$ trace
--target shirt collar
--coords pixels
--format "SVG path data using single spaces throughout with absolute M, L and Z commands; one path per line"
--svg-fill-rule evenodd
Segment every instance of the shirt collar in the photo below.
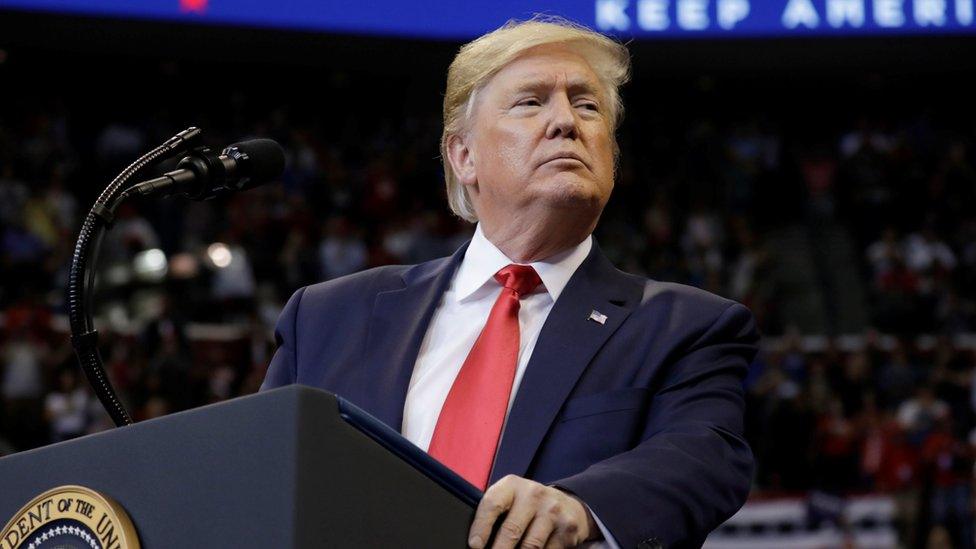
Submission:
M 515 262 L 510 259 L 485 237 L 479 223 L 463 258 L 454 282 L 455 298 L 458 302 L 466 299 L 488 283 L 497 284 L 494 280 L 494 274 L 502 268 Z M 551 299 L 555 302 L 576 270 L 589 254 L 592 246 L 592 236 L 588 236 L 582 242 L 569 249 L 539 261 L 528 263 L 535 269 Z

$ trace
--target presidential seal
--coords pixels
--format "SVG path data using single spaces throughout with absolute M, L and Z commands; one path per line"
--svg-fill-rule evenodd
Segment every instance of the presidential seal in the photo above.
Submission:
M 48 490 L 25 505 L 4 527 L 0 536 L 0 549 L 139 549 L 140 545 L 135 529 L 124 510 L 112 499 L 87 488 L 79 486 L 67 485 Z

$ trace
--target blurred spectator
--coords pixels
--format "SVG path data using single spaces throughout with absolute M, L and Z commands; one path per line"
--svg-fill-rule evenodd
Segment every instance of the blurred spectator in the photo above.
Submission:
M 50 318 L 28 303 L 19 308 L 9 310 L 7 314 L 7 336 L 0 344 L 0 395 L 2 399 L 2 431 L 9 442 L 18 447 L 30 447 L 45 439 L 42 433 L 42 403 L 45 395 L 44 372 L 47 345 L 45 339 L 46 328 L 44 324 Z
M 877 379 L 882 405 L 890 410 L 895 408 L 909 397 L 915 389 L 917 377 L 914 366 L 909 362 L 909 358 L 905 348 L 901 343 L 897 343 L 890 356 L 886 357 L 886 363 L 881 369 L 880 374 Z
M 357 235 L 355 230 L 347 219 L 343 217 L 333 217 L 326 223 L 325 234 L 319 249 L 320 274 L 325 279 L 330 279 L 361 270 L 366 266 L 367 256 L 367 248 L 361 237 Z
M 953 436 L 951 416 L 946 415 L 938 418 L 932 430 L 925 439 L 922 448 L 922 461 L 930 478 L 932 489 L 930 500 L 930 510 L 932 523 L 936 526 L 946 528 L 950 534 L 955 547 L 974 547 L 973 504 L 972 500 L 973 466 L 973 450 L 966 441 L 962 441 Z
M 115 262 L 128 261 L 138 252 L 159 246 L 159 238 L 151 223 L 130 203 L 125 203 L 116 211 L 116 220 L 111 230 L 106 233 L 103 242 L 100 260 L 108 264 Z
M 918 233 L 913 233 L 906 238 L 905 245 L 905 260 L 908 268 L 922 276 L 924 281 L 921 290 L 926 293 L 932 290 L 930 278 L 941 278 L 950 275 L 955 268 L 957 263 L 955 255 L 946 243 L 937 237 L 933 228 L 927 226 Z
M 47 394 L 44 403 L 44 417 L 50 426 L 52 442 L 57 442 L 77 437 L 86 433 L 89 425 L 89 419 L 88 414 L 91 407 L 91 401 L 87 388 L 79 382 L 77 368 L 69 367 L 61 370 L 58 374 L 58 384 L 55 390 Z
M 223 238 L 224 242 L 212 246 L 213 253 L 211 257 L 216 267 L 212 280 L 212 288 L 211 295 L 215 299 L 231 306 L 236 311 L 246 312 L 252 308 L 256 289 L 256 284 L 250 259 L 246 248 L 234 237 L 228 234 Z
M 17 178 L 12 163 L 0 164 L 0 226 L 5 226 L 20 221 L 23 208 L 30 196 L 30 192 L 25 182 Z
M 883 281 L 887 279 L 894 270 L 898 263 L 904 264 L 904 254 L 901 248 L 896 228 L 888 225 L 884 230 L 880 239 L 872 243 L 867 249 L 866 258 L 873 274 L 872 281 L 876 288 L 880 288 L 884 285 Z
M 932 387 L 926 383 L 916 387 L 914 397 L 903 402 L 898 408 L 897 417 L 901 426 L 908 434 L 911 441 L 916 444 L 920 444 L 929 434 L 933 429 L 938 421 L 947 418 L 949 411 L 948 405 L 943 401 L 936 399 Z
M 826 412 L 819 417 L 816 429 L 816 445 L 820 459 L 817 465 L 817 475 L 816 486 L 836 494 L 841 494 L 857 485 L 857 455 L 855 450 L 856 436 L 853 423 L 844 415 L 844 407 L 839 398 L 829 400 Z

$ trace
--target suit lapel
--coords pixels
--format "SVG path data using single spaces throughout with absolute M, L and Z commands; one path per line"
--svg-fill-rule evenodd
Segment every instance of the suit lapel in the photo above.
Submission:
M 404 287 L 377 294 L 371 315 L 364 358 L 363 376 L 360 385 L 360 401 L 356 403 L 386 424 L 399 431 L 401 426 L 406 393 L 418 353 L 432 316 L 467 248 L 466 243 L 450 257 L 430 263 L 415 266 L 402 275 Z
M 640 299 L 642 288 L 634 279 L 616 270 L 594 242 L 591 252 L 571 279 L 550 312 L 533 351 L 508 418 L 490 480 L 490 484 L 509 473 L 524 476 L 547 431 L 584 370 L 599 349 L 629 315 Z M 603 323 L 589 318 L 593 310 L 606 316 Z

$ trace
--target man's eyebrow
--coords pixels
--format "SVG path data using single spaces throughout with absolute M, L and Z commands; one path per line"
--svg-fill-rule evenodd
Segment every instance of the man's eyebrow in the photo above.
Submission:
M 540 75 L 536 77 L 530 76 L 513 89 L 511 93 L 518 94 L 528 92 L 538 92 L 552 87 L 552 79 Z M 590 94 L 599 95 L 599 86 L 587 79 L 583 78 L 571 78 L 567 84 L 568 91 L 572 94 Z

